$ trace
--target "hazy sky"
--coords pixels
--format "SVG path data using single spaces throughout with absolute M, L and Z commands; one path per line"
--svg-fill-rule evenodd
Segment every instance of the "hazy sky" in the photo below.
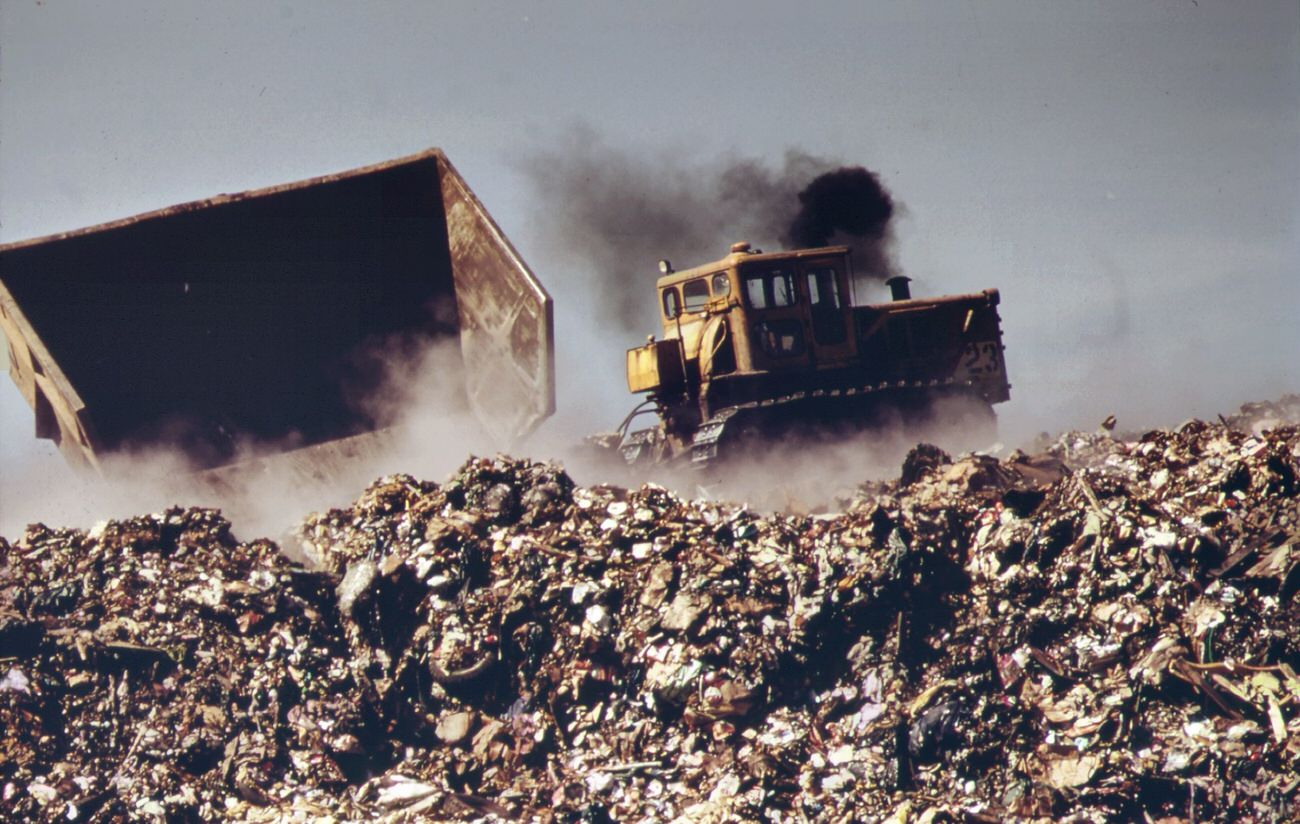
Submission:
M 0 241 L 7 242 L 96 223 L 174 203 L 337 171 L 438 145 L 444 148 L 557 300 L 561 414 L 571 431 L 609 429 L 631 403 L 620 373 L 623 353 L 654 328 L 592 330 L 589 277 L 539 229 L 542 210 L 565 208 L 534 189 L 523 168 L 538 153 L 563 151 L 577 128 L 590 128 L 607 147 L 671 167 L 737 156 L 779 163 L 788 148 L 876 170 L 906 210 L 897 223 L 897 260 L 922 295 L 1000 287 L 1013 397 L 1000 413 L 1009 432 L 1094 425 L 1112 411 L 1131 427 L 1209 415 L 1300 387 L 1300 3 L 1286 2 L 1111 2 L 573 3 L 82 2 L 7 0 L 0 7 Z M 7 380 L 0 389 L 0 458 L 6 473 L 54 454 L 33 444 L 30 412 Z M 650 304 L 655 260 L 647 260 L 643 288 Z

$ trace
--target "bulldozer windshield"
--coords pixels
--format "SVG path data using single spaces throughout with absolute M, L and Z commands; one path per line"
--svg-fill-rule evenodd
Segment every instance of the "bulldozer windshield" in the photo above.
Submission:
M 759 269 L 746 269 L 743 276 L 746 304 L 753 309 L 781 308 L 793 306 L 798 302 L 794 267 L 766 268 Z

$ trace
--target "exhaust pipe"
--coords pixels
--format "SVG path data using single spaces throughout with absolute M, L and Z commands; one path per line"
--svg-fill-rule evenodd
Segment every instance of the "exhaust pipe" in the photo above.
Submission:
M 885 281 L 886 285 L 890 288 L 892 301 L 905 301 L 911 299 L 909 283 L 911 279 L 903 275 L 895 275 Z

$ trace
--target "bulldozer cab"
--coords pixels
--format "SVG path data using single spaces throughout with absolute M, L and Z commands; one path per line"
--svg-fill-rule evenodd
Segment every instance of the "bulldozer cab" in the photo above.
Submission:
M 661 277 L 657 285 L 664 340 L 628 351 L 628 386 L 632 392 L 652 391 L 662 396 L 695 395 L 702 383 L 732 375 L 793 371 L 842 365 L 857 356 L 849 291 L 849 249 L 843 246 L 769 254 L 752 251 L 747 243 L 737 243 L 724 260 Z
M 726 259 L 661 277 L 657 284 L 663 339 L 628 351 L 627 374 L 630 392 L 651 392 L 663 399 L 698 395 L 702 385 L 714 380 L 757 373 L 799 371 L 842 366 L 858 357 L 850 294 L 849 247 L 841 246 L 767 254 L 751 250 L 747 243 L 736 243 Z
M 783 255 L 767 255 L 740 262 L 736 270 L 743 301 L 738 308 L 741 322 L 735 326 L 751 371 L 777 370 L 839 364 L 855 356 L 851 311 L 848 299 L 848 271 L 847 250 L 841 248 Z

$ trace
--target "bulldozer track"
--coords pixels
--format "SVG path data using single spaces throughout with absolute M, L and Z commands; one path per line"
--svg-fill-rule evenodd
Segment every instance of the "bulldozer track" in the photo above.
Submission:
M 905 391 L 917 391 L 971 389 L 978 395 L 977 382 L 968 380 L 960 381 L 950 378 L 943 380 L 919 381 L 890 381 L 866 386 L 837 389 L 802 391 L 779 397 L 748 402 L 727 407 L 715 413 L 697 429 L 691 444 L 691 466 L 698 470 L 706 470 L 718 462 L 723 437 L 735 429 L 734 420 L 756 410 L 769 410 L 821 398 L 873 396 L 880 399 Z

